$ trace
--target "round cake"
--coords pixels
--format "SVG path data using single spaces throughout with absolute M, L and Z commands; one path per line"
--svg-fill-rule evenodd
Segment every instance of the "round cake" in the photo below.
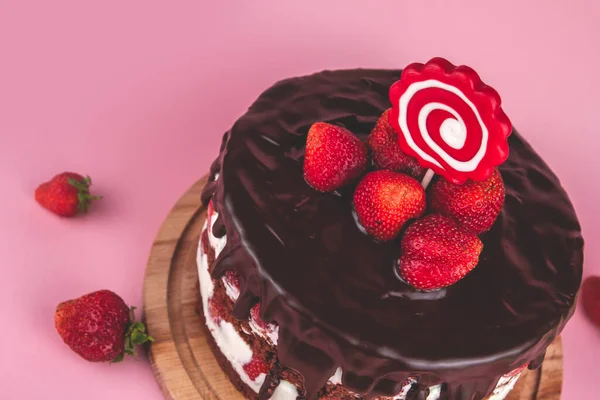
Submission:
M 503 399 L 513 387 L 523 366 L 539 368 L 546 350 L 572 315 L 581 278 L 583 241 L 577 216 L 559 180 L 532 148 L 514 129 L 508 139 L 509 157 L 499 168 L 505 187 L 505 202 L 491 229 L 479 235 L 483 246 L 477 267 L 453 285 L 433 291 L 417 290 L 399 276 L 396 267 L 401 251 L 399 239 L 384 242 L 372 239 L 357 223 L 352 201 L 356 182 L 329 193 L 318 192 L 305 182 L 303 167 L 307 132 L 317 120 L 345 128 L 365 142 L 381 114 L 390 107 L 389 87 L 401 77 L 401 71 L 356 69 L 324 72 L 280 81 L 262 94 L 224 136 L 219 155 L 212 166 L 202 199 L 210 211 L 200 240 L 198 258 L 202 314 L 211 338 L 213 352 L 233 383 L 247 398 L 274 399 L 440 399 L 459 400 Z

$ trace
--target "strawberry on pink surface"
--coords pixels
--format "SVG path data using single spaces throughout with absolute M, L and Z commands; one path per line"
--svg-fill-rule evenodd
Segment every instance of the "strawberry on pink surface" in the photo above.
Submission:
M 438 214 L 430 214 L 416 221 L 408 227 L 401 241 L 402 254 L 399 260 L 399 270 L 402 277 L 407 283 L 420 290 L 435 290 L 452 285 L 464 277 L 477 265 L 483 245 L 477 235 L 465 228 L 452 218 Z
M 304 165 L 304 177 L 307 183 L 315 189 L 322 192 L 328 192 L 333 191 L 347 184 L 360 176 L 366 168 L 367 158 L 367 146 L 351 132 L 344 128 L 322 122 L 317 122 L 310 127 L 307 138 Z
M 74 351 L 86 360 L 94 362 L 117 362 L 122 361 L 125 355 L 135 355 L 135 346 L 155 340 L 147 334 L 145 326 L 140 322 L 133 322 L 133 308 L 129 308 L 117 294 L 108 290 L 100 290 L 73 300 L 66 301 L 58 305 L 55 314 L 55 326 L 57 331 L 67 345 Z
M 381 241 L 388 241 L 394 239 L 408 220 L 419 217 L 425 211 L 425 193 L 419 182 L 407 175 L 385 170 L 379 170 L 367 174 L 359 183 L 354 194 L 354 205 L 359 222 L 365 231 Z
M 41 206 L 62 217 L 73 217 L 79 214 L 87 212 L 92 201 L 103 198 L 100 196 L 92 196 L 89 190 L 91 183 L 91 177 L 84 177 L 80 174 L 69 172 L 65 172 L 55 176 L 49 181 L 41 184 L 35 191 L 35 199 Z
M 385 169 L 404 173 L 418 180 L 422 179 L 426 171 L 414 157 L 409 156 L 402 151 L 398 142 L 398 135 L 388 121 L 390 109 L 386 109 L 380 117 L 368 138 L 367 143 L 371 151 L 374 166 L 378 169 Z
M 600 327 L 600 276 L 591 276 L 586 278 L 582 285 L 581 290 L 582 303 L 584 311 L 589 319 L 597 326 Z
M 269 366 L 266 362 L 255 355 L 253 355 L 251 361 L 243 366 L 244 371 L 245 371 L 250 379 L 254 381 L 262 374 L 268 374 L 270 370 Z
M 470 180 L 463 184 L 459 185 L 449 182 L 443 178 L 438 179 L 432 186 L 429 195 L 432 211 L 453 217 L 466 227 L 478 234 L 489 230 L 495 221 L 503 205 L 505 197 L 505 187 L 499 171 L 496 169 L 485 181 L 476 181 Z

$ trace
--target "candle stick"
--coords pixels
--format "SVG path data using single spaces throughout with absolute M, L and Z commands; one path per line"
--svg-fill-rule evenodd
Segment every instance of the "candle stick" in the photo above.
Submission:
M 427 170 L 421 182 L 422 187 L 426 190 L 432 179 L 435 173 L 434 172 L 432 169 L 427 169 Z

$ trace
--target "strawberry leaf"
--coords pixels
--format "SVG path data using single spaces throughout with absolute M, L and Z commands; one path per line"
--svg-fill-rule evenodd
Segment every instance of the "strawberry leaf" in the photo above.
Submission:
M 110 362 L 111 364 L 114 363 L 119 363 L 123 361 L 124 359 L 125 353 L 123 352 L 121 352 L 114 360 Z
M 82 181 L 78 181 L 72 178 L 68 178 L 68 183 L 76 188 L 80 192 L 87 192 L 89 191 L 89 187 L 86 180 Z
M 132 328 L 131 326 L 132 331 L 137 331 L 144 332 L 147 330 L 142 322 L 134 322 L 136 323 L 132 324 Z
M 133 321 L 126 330 L 124 340 L 124 354 L 135 356 L 135 346 L 144 344 L 150 342 L 154 342 L 154 338 L 150 336 L 146 333 L 146 327 L 142 322 L 138 321 L 134 321 L 135 313 L 135 307 L 131 307 L 130 310 L 131 321 Z
M 144 343 L 148 341 L 148 335 L 144 333 L 137 330 L 134 330 L 132 333 L 131 340 L 134 345 L 139 345 Z
M 90 195 L 89 188 L 91 184 L 91 179 L 88 175 L 84 180 L 80 181 L 72 178 L 68 178 L 67 180 L 69 184 L 77 189 L 78 195 L 78 201 L 79 213 L 85 213 L 87 212 L 92 201 L 99 200 L 103 198 L 102 196 L 94 196 Z

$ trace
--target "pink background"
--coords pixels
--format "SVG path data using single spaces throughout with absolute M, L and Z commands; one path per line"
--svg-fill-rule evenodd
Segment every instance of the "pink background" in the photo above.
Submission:
M 0 1 L 0 246 L 2 261 L 0 285 L 0 399 L 158 399 L 162 397 L 145 359 L 112 366 L 87 363 L 66 348 L 52 326 L 56 303 L 103 287 L 120 293 L 129 303 L 140 306 L 143 275 L 150 245 L 161 222 L 179 196 L 209 168 L 222 134 L 261 92 L 278 79 L 328 68 L 399 67 L 438 55 L 473 66 L 502 94 L 507 114 L 560 176 L 578 211 L 587 241 L 585 274 L 600 274 L 600 235 L 599 190 L 593 169 L 600 168 L 598 130 L 600 79 L 600 7 L 596 1 L 369 1 L 236 2 L 164 1 L 48 1 L 6 0 Z M 600 332 L 578 311 L 564 333 L 565 367 L 564 400 L 597 399 L 600 352 Z M 64 221 L 39 208 L 32 198 L 36 184 L 65 169 L 84 172 L 94 177 L 94 191 L 107 197 L 87 217 Z

